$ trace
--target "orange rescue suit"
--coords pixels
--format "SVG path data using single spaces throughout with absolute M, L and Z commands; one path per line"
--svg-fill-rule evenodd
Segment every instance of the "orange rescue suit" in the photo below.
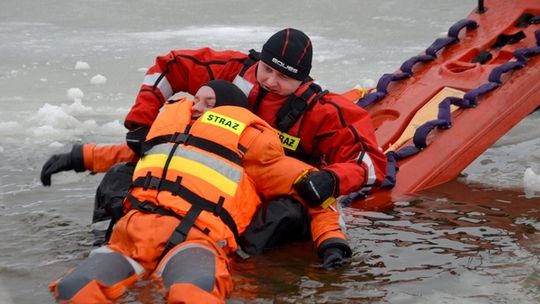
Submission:
M 284 193 L 290 195 L 303 202 L 301 198 L 292 190 L 291 185 L 301 170 L 314 168 L 305 164 L 285 156 L 282 146 L 273 129 L 265 122 L 258 119 L 256 124 L 249 128 L 245 136 L 249 133 L 253 133 L 253 129 L 259 129 L 257 140 L 253 141 L 243 158 L 243 166 L 245 171 L 254 182 L 257 193 L 267 200 Z M 126 144 L 103 146 L 97 146 L 93 144 L 84 144 L 83 149 L 83 156 L 86 169 L 95 172 L 104 172 L 114 164 L 124 161 L 137 161 L 137 157 Z M 317 247 L 329 238 L 336 237 L 342 239 L 346 238 L 339 225 L 339 214 L 328 209 L 309 208 L 308 211 L 312 219 L 311 224 L 312 237 Z M 174 104 L 183 104 L 192 103 L 189 99 L 183 98 Z M 239 233 L 243 232 L 245 220 L 239 226 Z M 291 170 L 300 166 L 303 169 Z M 149 140 L 152 134 L 152 130 L 148 135 Z M 166 133 L 170 133 L 170 130 L 162 130 Z M 249 112 L 245 114 L 255 116 Z M 237 117 L 235 111 L 233 117 Z
M 214 108 L 192 123 L 191 118 L 192 101 L 185 98 L 167 103 L 152 126 L 147 136 L 144 147 L 146 153 L 138 162 L 134 172 L 132 189 L 124 203 L 127 213 L 115 225 L 109 243 L 98 253 L 89 255 L 89 261 L 82 264 L 70 274 L 52 283 L 50 289 L 57 297 L 74 303 L 103 302 L 119 297 L 124 289 L 135 282 L 141 276 L 150 276 L 165 287 L 168 301 L 172 303 L 190 301 L 223 303 L 232 291 L 233 283 L 229 268 L 228 255 L 237 249 L 236 236 L 240 235 L 251 221 L 262 199 L 269 200 L 278 196 L 292 196 L 301 201 L 292 186 L 297 177 L 306 171 L 316 169 L 298 160 L 286 156 L 276 132 L 264 121 L 246 109 L 228 106 Z M 176 273 L 168 270 L 179 266 L 169 261 L 184 261 L 179 256 L 191 250 L 206 253 L 211 252 L 215 257 L 213 269 L 213 287 L 205 291 L 192 283 L 171 281 L 170 276 Z M 105 170 L 117 161 L 136 160 L 127 145 L 98 147 L 85 144 L 83 152 L 86 168 L 95 171 Z M 347 239 L 339 224 L 339 214 L 331 209 L 309 208 L 312 236 L 318 248 L 325 240 L 333 238 Z M 95 265 L 107 266 L 103 259 L 115 259 L 136 265 L 145 271 L 126 272 L 125 277 L 120 276 L 104 285 L 106 272 L 101 272 Z M 184 223 L 190 223 L 189 218 L 194 219 L 181 242 L 170 242 Z M 194 206 L 200 207 L 200 203 L 212 206 L 212 210 L 200 210 L 193 215 Z M 202 265 L 192 265 L 200 276 L 206 273 L 198 268 Z M 84 277 L 85 284 L 81 284 L 79 274 Z M 128 260 L 123 260 L 118 254 L 124 256 Z M 104 159 L 111 162 L 98 162 Z
M 108 247 L 135 260 L 149 273 L 160 270 L 174 251 L 186 246 L 205 246 L 217 254 L 215 287 L 208 296 L 224 299 L 232 290 L 232 279 L 230 275 L 227 255 L 237 250 L 235 234 L 241 234 L 250 222 L 261 202 L 260 197 L 267 199 L 275 196 L 290 195 L 301 200 L 291 187 L 297 177 L 307 170 L 316 169 L 298 160 L 285 156 L 281 143 L 276 133 L 268 124 L 246 109 L 229 106 L 218 107 L 208 111 L 191 125 L 191 100 L 182 99 L 176 102 L 167 103 L 152 126 L 146 138 L 146 154 L 138 161 L 133 177 L 133 187 L 125 204 L 128 213 L 116 224 Z M 196 198 L 201 198 L 209 202 L 213 202 L 234 221 L 233 227 L 218 216 L 218 212 L 200 211 L 183 242 L 166 255 L 163 254 L 171 235 L 188 217 L 189 212 L 198 206 Z M 329 209 L 310 209 L 312 217 L 312 233 L 317 245 L 329 238 L 346 238 L 339 226 L 339 214 Z M 163 210 L 172 211 L 183 219 L 133 209 L 133 204 L 151 205 Z M 168 291 L 169 301 L 193 289 L 181 289 L 177 286 Z M 172 189 L 172 183 L 181 186 Z
M 238 107 L 224 106 L 208 111 L 191 125 L 191 110 L 192 102 L 188 100 L 181 100 L 176 102 L 168 103 L 148 133 L 146 143 L 151 145 L 136 166 L 133 178 L 134 183 L 141 181 L 141 186 L 133 188 L 130 192 L 137 200 L 149 202 L 172 211 L 181 216 L 185 216 L 195 202 L 190 200 L 199 197 L 220 206 L 234 221 L 233 227 L 228 227 L 223 219 L 208 211 L 201 211 L 195 225 L 208 233 L 213 240 L 225 243 L 232 252 L 238 248 L 232 229 L 241 234 L 250 222 L 257 208 L 261 202 L 258 193 L 267 198 L 278 195 L 295 195 L 291 187 L 294 181 L 303 171 L 313 169 L 309 165 L 285 156 L 278 138 L 270 126 L 248 110 Z M 161 190 L 144 188 L 144 180 L 153 180 L 155 184 L 158 179 L 168 181 L 168 185 L 179 184 L 178 191 L 186 191 L 186 195 L 175 193 L 175 189 L 164 189 L 165 181 L 160 181 Z M 183 138 L 176 143 L 159 139 L 172 137 Z

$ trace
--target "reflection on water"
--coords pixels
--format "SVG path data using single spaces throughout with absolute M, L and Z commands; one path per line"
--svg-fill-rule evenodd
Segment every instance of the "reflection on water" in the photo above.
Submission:
M 333 273 L 323 270 L 319 267 L 309 244 L 291 246 L 257 259 L 236 264 L 237 286 L 234 298 L 248 300 L 254 303 L 269 303 L 273 301 L 288 303 L 516 303 L 536 303 L 540 300 L 539 231 L 540 201 L 532 199 L 525 199 L 521 193 L 491 189 L 482 189 L 453 182 L 422 195 L 411 201 L 397 203 L 395 209 L 386 213 L 364 212 L 347 208 L 349 233 L 355 252 L 349 267 Z
M 347 267 L 331 273 L 321 268 L 314 249 L 310 242 L 290 245 L 255 258 L 233 261 L 233 271 L 236 288 L 229 303 L 537 303 L 540 299 L 540 219 L 540 202 L 538 198 L 528 199 L 519 191 L 488 189 L 455 181 L 419 195 L 408 201 L 397 202 L 394 209 L 384 213 L 366 212 L 351 208 L 345 209 L 349 237 L 355 253 Z M 0 273 L 10 279 L 8 285 L 1 288 L 9 290 L 14 303 L 54 302 L 48 291 L 48 284 L 84 258 L 92 247 L 93 236 L 90 232 L 89 219 L 80 219 L 67 211 L 90 215 L 93 192 L 99 177 L 85 176 L 81 182 L 88 185 L 77 190 L 70 185 L 58 187 L 56 191 L 66 191 L 66 195 L 61 201 L 55 196 L 43 195 L 37 207 L 24 204 L 25 189 L 18 193 L 19 205 L 3 204 L 0 227 L 4 240 L 1 254 Z M 165 303 L 155 286 L 148 282 L 140 282 L 118 303 Z M 62 209 L 72 201 L 76 202 L 75 209 Z M 10 195 L 5 195 L 3 200 L 10 202 Z

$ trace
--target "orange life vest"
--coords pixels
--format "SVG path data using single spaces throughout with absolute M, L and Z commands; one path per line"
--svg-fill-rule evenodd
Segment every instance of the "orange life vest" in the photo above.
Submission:
M 193 226 L 204 232 L 215 241 L 224 246 L 226 245 L 233 251 L 237 249 L 236 237 L 245 230 L 260 202 L 253 183 L 242 168 L 242 156 L 250 144 L 242 142 L 242 135 L 245 130 L 258 124 L 269 125 L 246 109 L 232 106 L 221 106 L 208 111 L 191 124 L 191 112 L 192 102 L 186 98 L 175 102 L 170 102 L 165 105 L 148 133 L 144 147 L 145 153 L 138 163 L 133 176 L 133 184 L 130 194 L 131 208 L 136 203 L 139 210 L 142 206 L 152 213 L 153 206 L 162 211 L 157 213 L 168 214 L 162 210 L 172 212 L 182 218 L 177 230 L 184 238 Z M 179 241 L 183 241 L 181 235 Z

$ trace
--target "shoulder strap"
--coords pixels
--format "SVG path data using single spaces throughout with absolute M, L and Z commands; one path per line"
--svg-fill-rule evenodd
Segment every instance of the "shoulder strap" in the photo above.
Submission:
M 160 136 L 153 139 L 144 143 L 143 150 L 145 153 L 153 147 L 160 144 L 167 143 L 172 143 L 179 144 L 190 145 L 215 154 L 224 158 L 230 161 L 239 165 L 243 162 L 240 155 L 234 151 L 218 143 L 199 137 L 192 135 L 188 133 L 175 133 Z
M 326 90 L 323 91 L 321 87 L 315 83 L 311 83 L 307 89 L 299 96 L 295 94 L 290 95 L 283 105 L 276 114 L 276 119 L 275 123 L 278 129 L 283 132 L 287 132 L 309 108 L 308 105 L 312 104 L 329 92 Z
M 255 64 L 260 60 L 260 52 L 258 52 L 253 49 L 252 48 L 249 52 L 248 56 L 244 62 L 243 63 L 244 65 L 242 69 L 238 75 L 242 77 L 249 68 Z

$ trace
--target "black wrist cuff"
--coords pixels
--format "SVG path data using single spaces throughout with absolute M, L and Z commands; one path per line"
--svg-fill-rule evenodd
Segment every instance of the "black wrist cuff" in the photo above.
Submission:
M 326 240 L 318 247 L 318 257 L 323 258 L 324 254 L 325 251 L 330 248 L 338 248 L 343 251 L 343 256 L 347 258 L 352 256 L 352 251 L 346 240 L 338 238 L 330 238 Z
M 339 178 L 333 171 L 324 169 L 321 171 L 325 171 L 331 174 L 333 178 L 334 184 L 333 195 L 334 197 L 338 197 L 340 195 L 339 186 Z
M 72 146 L 71 157 L 71 161 L 73 169 L 76 172 L 82 172 L 86 171 L 86 169 L 84 165 L 83 146 L 83 145 L 76 144 Z

